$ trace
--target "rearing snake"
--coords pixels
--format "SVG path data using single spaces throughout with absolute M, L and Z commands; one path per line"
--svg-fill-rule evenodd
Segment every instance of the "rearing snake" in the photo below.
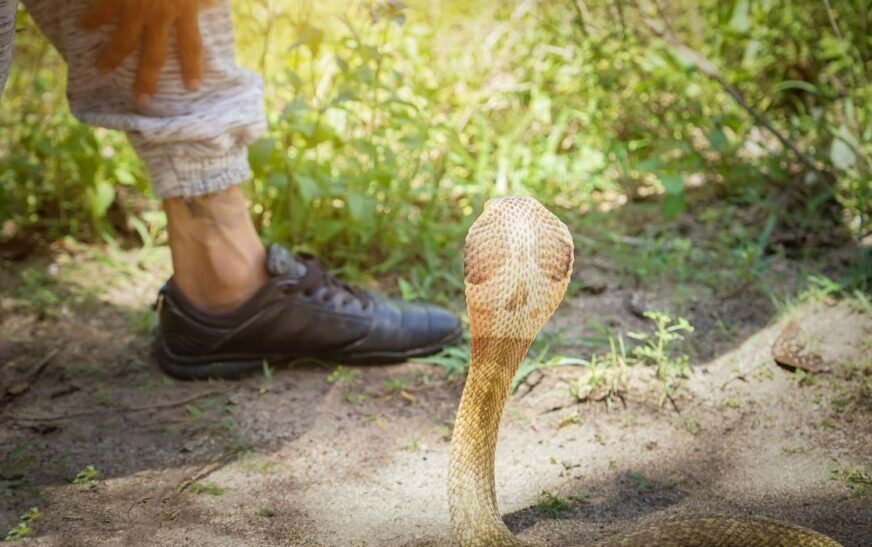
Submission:
M 499 424 L 511 381 L 534 338 L 560 303 L 570 278 L 573 260 L 573 241 L 566 226 L 536 200 L 528 197 L 506 197 L 489 201 L 468 232 L 464 253 L 465 282 L 471 340 L 470 368 L 457 416 L 451 445 L 448 484 L 450 515 L 453 534 L 463 547 L 507 547 L 528 545 L 513 536 L 501 519 L 495 497 L 494 462 Z M 680 546 L 785 546 L 820 547 L 839 546 L 837 542 L 812 530 L 763 518 L 704 515 L 672 518 L 656 522 L 606 540 L 599 544 L 631 547 Z

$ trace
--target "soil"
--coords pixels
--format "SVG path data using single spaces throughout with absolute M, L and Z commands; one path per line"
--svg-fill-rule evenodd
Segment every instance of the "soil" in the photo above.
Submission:
M 119 252 L 108 259 L 98 248 L 57 248 L 22 261 L 0 263 L 0 524 L 7 531 L 30 506 L 42 512 L 25 542 L 37 545 L 307 545 L 434 546 L 451 544 L 445 483 L 450 428 L 463 386 L 463 377 L 450 377 L 443 367 L 412 363 L 335 373 L 335 365 L 305 364 L 236 382 L 180 382 L 162 375 L 151 355 L 148 306 L 169 272 L 167 249 Z M 760 515 L 811 527 L 851 546 L 872 543 L 872 489 L 830 477 L 835 468 L 872 466 L 872 405 L 852 367 L 868 363 L 872 349 L 872 317 L 854 300 L 811 299 L 778 316 L 766 298 L 750 289 L 723 299 L 701 290 L 689 306 L 689 317 L 696 327 L 691 375 L 671 400 L 660 406 L 661 386 L 648 368 L 632 368 L 626 394 L 611 401 L 575 401 L 568 387 L 585 369 L 564 367 L 535 371 L 510 398 L 502 425 L 496 465 L 499 504 L 508 526 L 524 539 L 551 545 L 590 543 L 638 523 L 689 512 Z M 635 305 L 668 303 L 672 287 L 665 286 L 640 294 L 595 267 L 578 267 L 578 275 L 597 290 L 567 298 L 548 328 L 566 333 L 560 353 L 589 357 L 590 347 L 573 343 L 573 334 L 592 334 L 591 317 L 625 331 L 651 329 Z M 831 370 L 804 381 L 774 363 L 769 348 L 790 319 L 797 321 L 809 350 L 820 354 Z M 540 505 L 545 491 L 568 502 L 557 519 Z M 100 473 L 91 480 L 72 480 L 90 464 Z M 27 278 L 47 271 L 43 286 Z

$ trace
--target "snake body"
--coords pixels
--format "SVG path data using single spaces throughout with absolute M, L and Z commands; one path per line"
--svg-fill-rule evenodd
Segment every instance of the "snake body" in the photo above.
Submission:
M 568 229 L 559 219 L 533 198 L 512 196 L 490 200 L 468 232 L 464 253 L 465 282 L 471 341 L 470 369 L 459 407 L 451 444 L 448 483 L 451 526 L 455 537 L 463 547 L 512 547 L 529 545 L 514 537 L 501 519 L 495 496 L 494 465 L 499 423 L 512 380 L 532 341 L 562 300 L 571 275 L 573 259 L 573 241 Z M 763 518 L 700 515 L 665 519 L 606 540 L 599 544 L 630 547 L 679 546 L 785 546 L 822 547 L 839 546 L 837 542 L 812 530 Z

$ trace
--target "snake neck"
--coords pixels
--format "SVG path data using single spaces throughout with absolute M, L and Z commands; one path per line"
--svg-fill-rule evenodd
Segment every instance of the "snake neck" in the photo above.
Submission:
M 455 422 L 450 454 L 449 473 L 449 500 L 451 523 L 454 534 L 463 547 L 506 546 L 522 546 L 526 544 L 516 539 L 501 520 L 496 501 L 494 471 L 495 454 L 499 424 L 512 379 L 532 340 L 506 337 L 474 337 L 471 341 L 470 369 Z

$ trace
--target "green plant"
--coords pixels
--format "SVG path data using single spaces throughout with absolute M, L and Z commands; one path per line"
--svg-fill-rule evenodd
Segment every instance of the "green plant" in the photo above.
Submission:
M 674 319 L 662 312 L 654 311 L 647 311 L 644 315 L 654 323 L 655 330 L 654 334 L 644 333 L 631 333 L 627 335 L 641 343 L 632 349 L 631 354 L 639 363 L 656 367 L 657 378 L 661 381 L 663 388 L 660 404 L 672 394 L 676 378 L 682 378 L 687 377 L 689 356 L 680 352 L 676 346 L 678 342 L 683 341 L 685 337 L 684 333 L 693 332 L 694 328 L 685 318 L 679 317 Z
M 830 476 L 830 480 L 840 480 L 857 496 L 872 496 L 872 467 L 859 467 L 852 464 L 840 465 L 831 471 Z
M 224 489 L 218 485 L 213 483 L 202 483 L 198 481 L 194 481 L 189 484 L 188 488 L 191 493 L 199 495 L 201 494 L 205 494 L 213 496 L 220 496 L 224 494 Z
M 262 363 L 262 378 L 261 385 L 259 389 L 259 392 L 261 395 L 269 391 L 273 375 L 275 369 L 271 367 L 265 359 Z
M 100 471 L 93 465 L 89 465 L 77 473 L 75 477 L 73 478 L 72 483 L 78 485 L 87 485 L 91 483 L 100 475 Z
M 539 510 L 552 518 L 558 519 L 564 517 L 564 515 L 572 510 L 571 504 L 567 501 L 547 491 L 542 491 L 540 495 L 540 500 L 537 506 Z
M 351 384 L 355 382 L 360 373 L 358 370 L 351 369 L 343 365 L 339 365 L 328 375 L 326 379 L 328 383 L 347 384 Z
M 28 511 L 20 516 L 18 524 L 8 531 L 4 538 L 4 541 L 12 542 L 22 539 L 31 534 L 33 531 L 31 524 L 42 517 L 43 513 L 36 507 L 31 507 Z

